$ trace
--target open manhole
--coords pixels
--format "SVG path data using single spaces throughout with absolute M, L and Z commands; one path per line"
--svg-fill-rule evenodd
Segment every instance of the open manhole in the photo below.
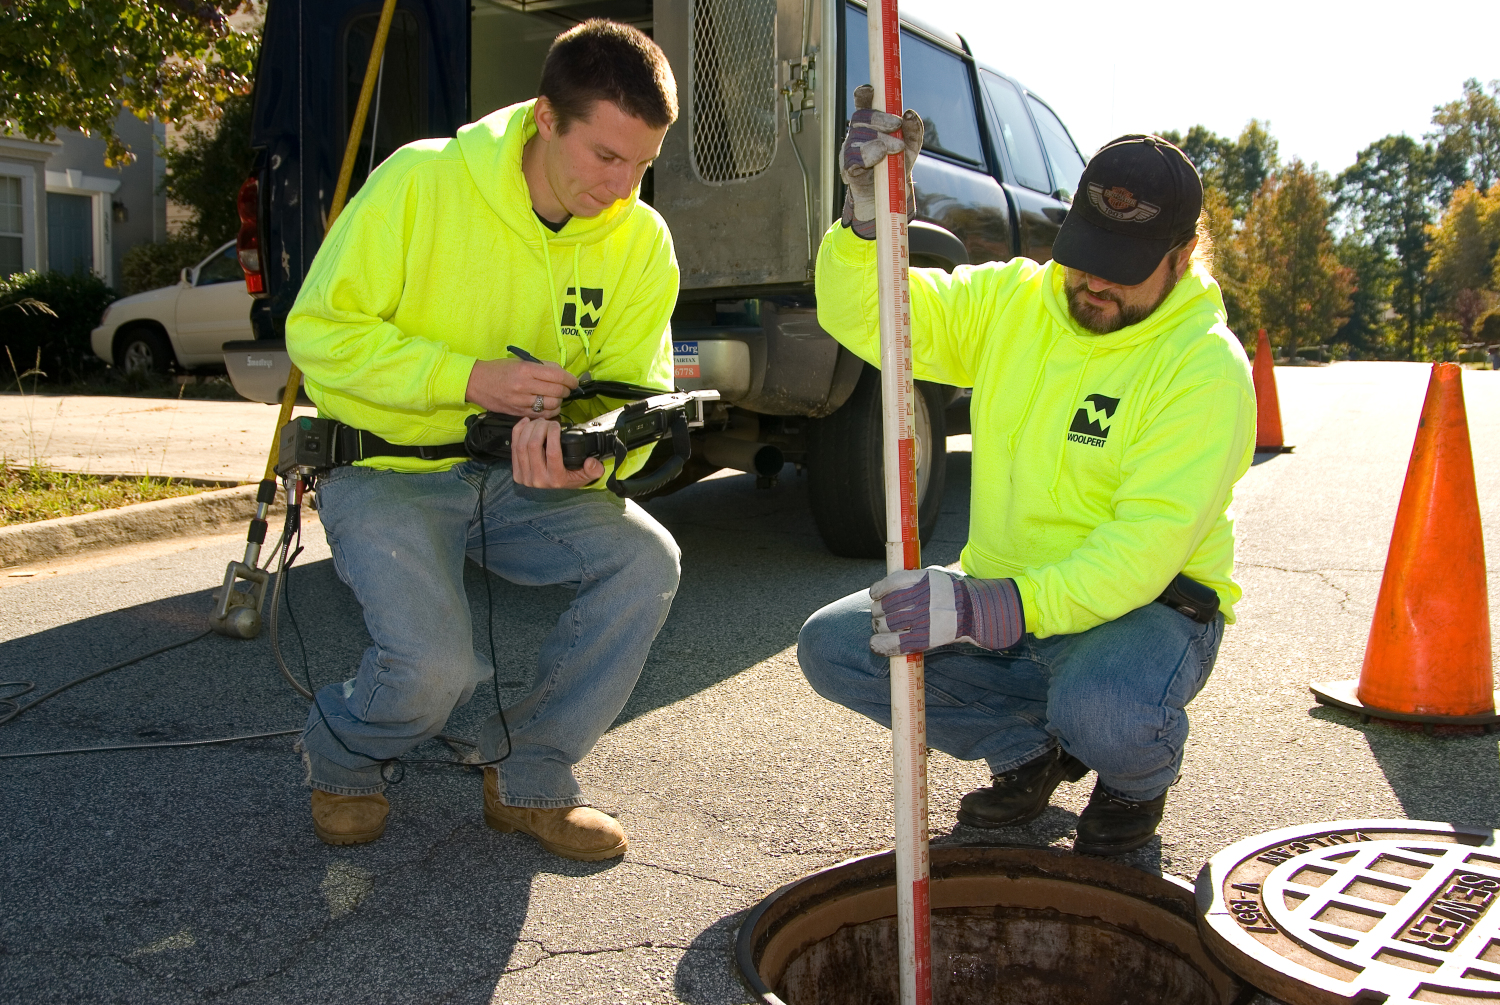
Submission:
M 1196 895 L 1184 883 L 1107 861 L 1044 848 L 949 846 L 930 849 L 934 1002 L 940 1005 L 1237 1005 L 1262 991 L 1292 1005 L 1368 1005 L 1425 1002 L 1471 1005 L 1500 999 L 1500 831 L 1421 821 L 1359 820 L 1289 827 L 1238 842 L 1213 857 L 1199 873 Z M 781 888 L 752 910 L 739 930 L 736 951 L 741 972 L 762 1005 L 895 1005 L 899 1000 L 893 855 L 886 853 L 844 862 Z
M 1187 884 L 1106 861 L 1050 849 L 1006 847 L 934 847 L 930 854 L 934 1005 L 1231 1005 L 1244 986 L 1209 954 L 1199 937 L 1194 896 Z M 777 891 L 755 908 L 740 929 L 737 950 L 741 972 L 764 1005 L 895 1005 L 899 1000 L 893 854 L 863 857 L 816 873 Z

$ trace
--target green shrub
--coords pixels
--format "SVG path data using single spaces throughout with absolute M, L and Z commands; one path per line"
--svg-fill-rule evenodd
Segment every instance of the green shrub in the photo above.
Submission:
M 94 274 L 71 275 L 53 271 L 43 273 L 34 271 L 11 276 L 8 280 L 0 280 L 0 371 L 11 381 L 10 361 L 2 357 L 7 349 L 17 368 L 23 371 L 35 365 L 40 351 L 40 368 L 48 381 L 77 381 L 105 364 L 91 350 L 90 333 L 99 324 L 103 311 L 116 297 L 114 291 Z M 47 305 L 52 314 L 21 304 L 28 299 Z
M 162 151 L 166 169 L 159 190 L 192 211 L 188 231 L 214 247 L 234 237 L 241 226 L 237 206 L 238 193 L 254 163 L 255 153 L 250 144 L 254 96 L 247 94 L 232 95 L 222 102 L 223 115 L 216 121 L 188 128 L 182 135 L 178 144 Z
M 1476 321 L 1473 327 L 1473 331 L 1476 341 L 1481 340 L 1491 344 L 1500 343 L 1500 309 L 1494 309 L 1480 316 Z
M 181 270 L 196 265 L 213 249 L 202 241 L 191 237 L 174 237 L 163 241 L 138 244 L 127 251 L 122 260 L 122 295 L 127 296 L 146 291 L 174 285 L 179 282 Z

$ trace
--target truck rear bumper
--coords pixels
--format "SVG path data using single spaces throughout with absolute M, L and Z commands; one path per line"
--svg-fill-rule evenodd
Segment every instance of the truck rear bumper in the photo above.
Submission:
M 272 404 L 280 404 L 291 369 L 291 362 L 284 340 L 240 340 L 225 343 L 222 347 L 226 369 L 236 392 L 249 400 Z M 312 405 L 303 388 L 299 390 L 298 404 Z

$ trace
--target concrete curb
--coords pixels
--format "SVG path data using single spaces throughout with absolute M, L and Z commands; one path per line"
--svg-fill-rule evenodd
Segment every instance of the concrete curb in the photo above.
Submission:
M 46 561 L 90 550 L 189 535 L 220 533 L 247 526 L 255 508 L 258 486 L 252 484 L 80 515 L 0 528 L 0 568 Z M 271 512 L 284 513 L 284 506 L 279 500 Z

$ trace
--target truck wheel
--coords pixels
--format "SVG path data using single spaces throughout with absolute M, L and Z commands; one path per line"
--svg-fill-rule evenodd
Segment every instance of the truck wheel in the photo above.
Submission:
M 807 459 L 811 507 L 820 535 L 833 554 L 854 558 L 880 558 L 885 556 L 885 515 L 882 447 L 883 441 L 880 372 L 867 365 L 848 401 L 832 415 L 809 423 Z M 940 513 L 946 478 L 946 443 L 941 389 L 937 385 L 917 383 L 916 420 L 919 539 L 924 543 L 930 538 Z
M 166 374 L 176 360 L 170 345 L 164 335 L 152 328 L 139 326 L 120 333 L 115 340 L 115 363 L 122 373 Z

